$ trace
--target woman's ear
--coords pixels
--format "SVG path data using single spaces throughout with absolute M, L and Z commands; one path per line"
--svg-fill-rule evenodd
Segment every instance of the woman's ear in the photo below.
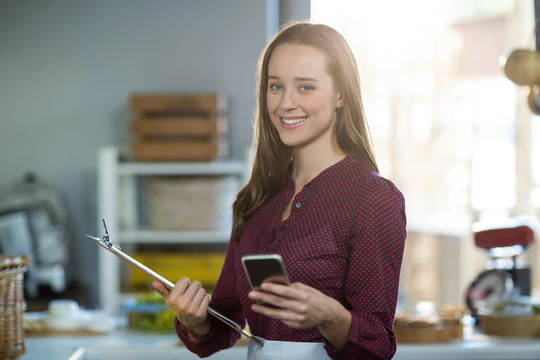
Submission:
M 336 110 L 343 107 L 344 106 L 344 102 L 343 98 L 340 91 L 339 93 L 338 91 L 337 96 Z

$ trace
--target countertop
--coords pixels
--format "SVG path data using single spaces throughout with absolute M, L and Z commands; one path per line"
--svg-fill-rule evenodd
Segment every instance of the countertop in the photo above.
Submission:
M 65 359 L 73 360 L 112 359 L 116 360 L 127 359 L 131 360 L 144 359 L 165 359 L 186 360 L 199 358 L 182 346 L 175 334 L 152 334 L 132 331 L 125 328 L 120 328 L 108 334 L 85 336 L 30 336 L 25 339 L 26 353 L 19 358 L 20 360 Z M 487 336 L 470 330 L 465 330 L 464 339 L 445 343 L 423 344 L 399 344 L 394 360 L 452 360 L 456 359 L 471 360 L 495 360 L 499 359 L 512 360 L 540 360 L 540 338 L 515 338 Z M 244 346 L 239 345 L 211 356 L 212 360 L 246 359 L 247 349 L 243 341 Z
M 106 334 L 78 335 L 50 335 L 42 336 L 32 335 L 25 338 L 26 353 L 17 359 L 22 360 L 41 360 L 45 359 L 72 360 L 89 360 L 97 359 L 101 360 L 112 359 L 116 360 L 127 359 L 131 360 L 146 359 L 170 359 L 181 360 L 200 359 L 187 350 L 181 343 L 175 334 L 158 334 L 134 331 L 125 328 L 121 328 Z M 246 358 L 247 346 L 238 346 L 209 358 L 217 360 L 233 360 Z
M 455 340 L 443 343 L 423 344 L 399 344 L 394 360 L 505 360 L 540 360 L 540 338 L 521 338 L 490 336 L 478 333 L 471 332 L 471 334 L 464 334 L 463 340 Z

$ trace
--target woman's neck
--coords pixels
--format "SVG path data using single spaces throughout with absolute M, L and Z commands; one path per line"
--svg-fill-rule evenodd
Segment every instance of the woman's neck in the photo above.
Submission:
M 314 151 L 304 152 L 295 150 L 293 153 L 293 166 L 291 175 L 294 180 L 297 190 L 300 191 L 303 187 L 306 184 L 318 175 L 324 170 L 345 158 L 346 154 L 339 149 L 333 149 L 333 151 Z

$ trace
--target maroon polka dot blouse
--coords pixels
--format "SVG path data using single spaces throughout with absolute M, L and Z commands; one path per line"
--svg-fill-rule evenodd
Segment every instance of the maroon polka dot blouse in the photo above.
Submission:
M 404 198 L 394 184 L 380 176 L 354 157 L 348 156 L 341 161 L 326 169 L 304 187 L 295 197 L 289 218 L 281 222 L 283 211 L 294 195 L 295 185 L 291 178 L 284 190 L 261 207 L 248 222 L 244 234 L 239 241 L 230 243 L 222 272 L 212 295 L 211 306 L 242 325 L 248 323 L 252 333 L 267 340 L 307 342 L 323 342 L 329 356 L 333 359 L 390 359 L 396 351 L 396 340 L 392 329 L 397 300 L 400 271 L 406 235 L 406 220 Z M 324 340 L 317 327 L 301 330 L 288 327 L 279 321 L 251 311 L 252 300 L 248 299 L 250 288 L 241 263 L 242 255 L 274 253 L 282 255 L 291 282 L 301 282 L 335 298 L 351 312 L 352 320 L 349 342 L 342 349 L 335 349 Z M 196 339 L 177 322 L 177 331 L 180 338 L 190 350 L 202 357 L 234 345 L 240 335 L 212 317 L 212 331 L 203 339 Z

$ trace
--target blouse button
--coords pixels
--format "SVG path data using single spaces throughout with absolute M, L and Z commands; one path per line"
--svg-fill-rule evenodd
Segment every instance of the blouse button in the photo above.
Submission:
M 296 203 L 296 208 L 299 208 L 297 209 L 301 208 L 301 203 Z

